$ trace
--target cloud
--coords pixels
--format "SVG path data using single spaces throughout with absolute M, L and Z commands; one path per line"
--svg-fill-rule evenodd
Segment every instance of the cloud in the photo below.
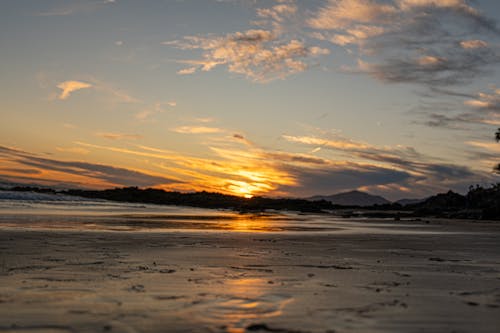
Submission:
M 49 10 L 41 12 L 35 14 L 35 16 L 44 16 L 48 17 L 53 16 L 64 16 L 71 15 L 79 13 L 91 12 L 98 9 L 103 6 L 116 3 L 116 1 L 114 0 L 90 1 L 88 0 L 81 0 L 81 1 L 73 3 L 59 7 L 53 8 Z
M 483 111 L 492 112 L 496 112 L 500 113 L 500 89 L 495 89 L 492 93 L 487 93 L 481 92 L 476 95 L 476 98 L 467 100 L 464 103 L 469 106 L 476 109 Z
M 56 87 L 62 91 L 58 94 L 54 93 L 49 98 L 50 101 L 56 99 L 63 100 L 67 99 L 75 92 L 84 89 L 91 89 L 94 91 L 106 96 L 110 103 L 127 103 L 134 104 L 143 103 L 142 101 L 132 96 L 121 89 L 117 88 L 111 84 L 102 81 L 90 75 L 84 75 L 80 80 L 68 80 L 57 83 L 54 80 L 51 85 L 56 85 Z M 48 79 L 44 77 L 43 81 L 48 81 Z
M 369 189 L 380 194 L 385 194 L 395 197 L 408 189 L 417 194 L 429 194 L 450 189 L 461 191 L 465 190 L 468 185 L 487 179 L 491 179 L 491 175 L 483 171 L 476 171 L 464 166 L 452 164 L 420 153 L 411 147 L 398 146 L 392 147 L 373 145 L 344 138 L 337 136 L 332 139 L 313 136 L 295 136 L 287 135 L 283 138 L 290 142 L 312 147 L 320 147 L 325 150 L 334 151 L 339 161 L 346 161 L 344 165 L 339 162 L 329 161 L 325 165 L 333 165 L 331 176 L 340 180 L 340 184 L 351 184 Z M 323 183 L 327 184 L 327 172 L 317 172 L 313 170 L 302 170 L 305 174 L 296 175 L 299 180 L 308 179 L 310 183 L 319 186 Z M 342 170 L 343 173 L 336 173 L 336 170 Z M 363 181 L 356 181 L 356 177 Z
M 167 41 L 162 44 L 188 51 L 200 51 L 202 55 L 200 59 L 182 60 L 177 61 L 188 66 L 176 72 L 180 75 L 189 75 L 201 71 L 210 71 L 218 67 L 224 67 L 231 73 L 242 75 L 255 82 L 264 83 L 279 79 L 284 79 L 288 76 L 302 72 L 316 64 L 316 59 L 330 53 L 328 49 L 317 46 L 308 45 L 303 37 L 298 7 L 295 0 L 281 0 L 271 6 L 255 8 L 257 20 L 250 22 L 258 28 L 245 30 L 218 36 L 210 35 L 204 37 L 200 36 L 186 36 L 180 40 Z
M 109 84 L 93 78 L 91 80 L 96 90 L 106 94 L 111 97 L 113 102 L 124 103 L 129 103 L 133 104 L 142 102 L 141 100 L 128 94 L 128 93 Z
M 410 174 L 404 171 L 397 170 L 371 165 L 366 165 L 355 163 L 342 164 L 336 165 L 332 165 L 321 168 L 305 168 L 289 167 L 287 170 L 301 181 L 298 186 L 283 188 L 287 191 L 302 196 L 309 196 L 321 194 L 326 195 L 333 194 L 342 191 L 356 189 L 362 186 L 384 185 L 404 182 L 411 178 Z
M 211 117 L 197 117 L 199 118 L 194 118 L 194 121 L 201 123 L 210 123 L 215 121 L 215 119 Z
M 393 17 L 397 10 L 394 6 L 369 0 L 329 0 L 327 5 L 319 9 L 315 16 L 309 19 L 309 26 L 316 29 L 321 29 L 332 30 L 345 28 L 357 23 L 362 24 L 386 23 Z
M 293 0 L 286 1 L 280 1 L 273 6 L 266 8 L 260 7 L 256 9 L 256 14 L 259 19 L 253 22 L 257 26 L 265 27 L 269 26 L 273 29 L 274 33 L 279 34 L 284 33 L 288 30 L 288 25 L 293 25 L 293 21 L 295 21 L 298 13 L 298 8 L 296 2 Z
M 77 128 L 77 126 L 73 124 L 69 123 L 64 123 L 62 126 L 67 129 L 73 129 Z
M 306 47 L 302 41 L 294 39 L 284 42 L 279 40 L 277 35 L 270 31 L 258 29 L 235 33 L 220 37 L 207 38 L 191 36 L 186 37 L 181 41 L 174 44 L 177 48 L 194 50 L 198 49 L 203 51 L 203 59 L 199 60 L 179 61 L 191 65 L 177 73 L 182 74 L 192 74 L 199 70 L 209 71 L 220 65 L 226 66 L 229 72 L 243 75 L 257 82 L 266 82 L 276 79 L 282 79 L 290 75 L 301 72 L 307 69 L 309 65 L 306 58 L 315 57 L 330 53 L 327 49 L 316 47 Z
M 53 159 L 43 158 L 31 153 L 11 148 L 0 146 L 0 157 L 12 163 L 25 167 L 34 168 L 39 171 L 39 175 L 34 175 L 31 181 L 52 181 L 52 183 L 68 181 L 71 184 L 79 184 L 86 187 L 135 186 L 145 187 L 154 186 L 165 184 L 177 183 L 177 180 L 140 171 L 100 164 L 76 161 L 64 161 Z M 10 176 L 3 174 L 4 178 Z
M 112 140 L 136 140 L 141 139 L 144 137 L 141 135 L 136 134 L 116 133 L 108 132 L 106 133 L 98 133 L 96 134 L 97 136 Z
M 198 126 L 183 126 L 172 129 L 175 132 L 185 134 L 210 134 L 223 132 L 223 130 L 219 128 L 212 127 Z
M 426 115 L 428 119 L 423 123 L 433 127 L 443 127 L 455 129 L 463 129 L 478 125 L 489 125 L 500 126 L 500 89 L 493 88 L 486 92 L 480 92 L 475 94 L 463 93 L 459 93 L 444 90 L 436 92 L 439 94 L 445 94 L 456 99 L 462 100 L 451 105 L 450 109 L 444 111 L 447 113 L 435 111 L 439 108 L 437 103 L 430 103 L 429 108 L 432 111 Z
M 37 169 L 33 169 L 15 168 L 0 168 L 0 172 L 5 172 L 13 174 L 35 175 L 37 175 L 41 174 L 41 171 Z
M 122 146 L 102 145 L 80 142 L 74 142 L 84 150 L 104 150 L 112 159 L 121 160 L 124 155 L 132 156 L 136 159 L 143 159 L 152 171 L 131 170 L 127 168 L 76 161 L 60 161 L 0 146 L 0 158 L 9 162 L 2 167 L 10 169 L 26 169 L 39 170 L 41 174 L 29 175 L 32 181 L 48 181 L 57 179 L 72 184 L 98 187 L 115 186 L 154 186 L 166 189 L 187 191 L 200 190 L 214 191 L 239 195 L 308 196 L 316 194 L 328 194 L 355 188 L 365 188 L 376 193 L 398 198 L 411 192 L 422 196 L 449 189 L 460 190 L 466 189 L 468 185 L 492 178 L 487 172 L 482 172 L 423 155 L 411 147 L 401 146 L 379 146 L 346 138 L 338 135 L 328 137 L 287 135 L 283 138 L 298 148 L 305 147 L 307 151 L 321 149 L 320 156 L 303 153 L 277 151 L 262 148 L 251 142 L 242 135 L 209 127 L 186 126 L 181 132 L 199 134 L 211 134 L 211 139 L 203 143 L 207 152 L 203 158 L 176 151 L 124 142 Z M 6 171 L 0 173 L 5 178 L 27 182 L 26 176 Z
M 174 101 L 170 101 L 165 103 L 161 102 L 153 103 L 155 104 L 135 114 L 135 118 L 139 120 L 144 121 L 156 114 L 162 113 L 167 111 L 168 108 L 173 108 L 177 106 L 177 103 Z
M 250 147 L 245 144 L 244 149 L 241 149 L 241 142 L 231 146 L 226 146 L 232 142 L 220 141 L 218 146 L 209 146 L 212 156 L 208 158 L 197 158 L 179 152 L 169 151 L 157 148 L 137 145 L 135 149 L 107 146 L 102 146 L 79 142 L 78 144 L 86 148 L 99 149 L 115 153 L 144 157 L 151 161 L 150 164 L 175 177 L 186 181 L 180 186 L 176 184 L 162 186 L 163 188 L 181 190 L 205 190 L 240 195 L 275 193 L 282 185 L 292 185 L 295 181 L 293 177 L 281 170 L 279 164 L 263 155 L 260 149 Z
M 306 23 L 316 31 L 311 35 L 322 40 L 327 40 L 336 45 L 357 48 L 359 60 L 355 71 L 368 74 L 379 80 L 390 83 L 413 83 L 426 86 L 446 86 L 468 83 L 479 76 L 487 73 L 488 69 L 500 63 L 499 49 L 482 39 L 486 37 L 498 40 L 498 30 L 494 21 L 486 17 L 483 13 L 467 4 L 464 0 L 394 0 L 390 1 L 370 0 L 329 0 L 326 5 L 319 8 Z
M 295 163 L 309 165 L 328 165 L 329 161 L 324 159 L 304 154 L 295 154 L 280 152 L 267 152 L 263 154 L 265 154 L 269 159 L 281 161 L 287 163 Z
M 411 164 L 411 160 L 420 159 L 423 157 L 416 150 L 410 147 L 399 146 L 395 147 L 380 147 L 369 144 L 348 139 L 337 135 L 333 138 L 323 138 L 315 136 L 298 136 L 284 135 L 283 138 L 287 141 L 313 147 L 314 151 L 318 148 L 334 150 L 345 154 L 343 158 L 355 157 L 359 159 L 363 159 L 369 161 L 383 162 L 397 165 L 401 167 L 405 167 Z
M 90 152 L 89 150 L 79 147 L 67 147 L 69 148 L 61 147 L 56 147 L 55 149 L 59 152 L 65 152 L 74 154 L 85 155 L 89 154 Z
M 465 40 L 460 42 L 460 46 L 465 49 L 472 49 L 485 48 L 489 46 L 490 45 L 486 42 L 482 40 Z
M 189 75 L 195 73 L 197 71 L 197 67 L 190 67 L 182 69 L 178 71 L 177 70 L 177 74 L 182 75 Z
M 369 63 L 362 61 L 358 61 L 358 69 L 362 72 L 366 73 L 379 80 L 390 83 L 414 83 L 430 87 L 441 86 L 447 86 L 463 84 L 468 84 L 475 78 L 486 73 L 486 69 L 494 64 L 498 63 L 500 59 L 497 54 L 493 50 L 486 48 L 477 49 L 477 52 L 469 52 L 467 48 L 465 52 L 461 52 L 462 48 L 453 48 L 448 50 L 440 50 L 431 55 L 417 55 L 415 58 L 408 54 L 408 56 L 385 58 L 382 63 Z
M 63 100 L 67 99 L 70 95 L 70 94 L 74 92 L 83 89 L 90 88 L 93 86 L 90 84 L 85 82 L 77 81 L 65 81 L 58 84 L 57 87 L 62 90 L 62 91 L 58 97 L 58 99 Z

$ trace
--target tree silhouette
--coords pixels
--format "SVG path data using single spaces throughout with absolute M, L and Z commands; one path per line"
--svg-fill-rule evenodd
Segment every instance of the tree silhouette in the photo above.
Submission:
M 495 134 L 495 140 L 498 142 L 500 142 L 500 128 L 498 128 L 497 132 Z M 500 174 L 500 163 L 494 168 L 495 172 Z

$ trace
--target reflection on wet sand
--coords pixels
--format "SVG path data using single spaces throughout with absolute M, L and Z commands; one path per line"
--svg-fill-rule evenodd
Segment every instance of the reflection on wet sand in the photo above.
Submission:
M 499 325 L 498 316 L 493 315 L 500 307 L 500 291 L 498 287 L 500 226 L 490 223 L 437 220 L 425 221 L 351 220 L 328 215 L 270 214 L 241 214 L 223 211 L 204 211 L 167 207 L 149 211 L 136 208 L 119 207 L 103 215 L 100 206 L 89 215 L 83 210 L 73 214 L 50 213 L 45 206 L 42 211 L 36 211 L 0 214 L 0 332 L 128 332 L 155 333 L 159 332 L 244 333 L 250 332 L 315 333 L 336 332 L 347 333 L 396 332 L 497 332 Z
M 169 332 L 236 333 L 265 332 L 326 333 L 415 332 L 415 327 L 426 332 L 495 332 L 498 327 L 498 317 L 493 315 L 500 307 L 498 280 L 500 257 L 498 246 L 500 231 L 496 225 L 484 225 L 481 233 L 471 235 L 465 232 L 422 236 L 418 234 L 308 233 L 216 232 L 122 232 L 70 231 L 0 228 L 0 332 L 35 332 L 50 329 L 55 332 L 139 332 L 146 333 Z M 463 231 L 461 225 L 440 228 Z M 479 226 L 469 226 L 472 231 Z
M 336 216 L 324 214 L 320 215 L 301 215 L 293 213 L 250 213 L 244 214 L 232 212 L 210 212 L 209 214 L 197 215 L 180 213 L 147 215 L 139 213 L 131 214 L 85 215 L 70 215 L 66 216 L 55 214 L 0 214 L 0 226 L 10 228 L 55 230 L 92 231 L 150 232 L 169 232 L 173 231 L 190 232 L 194 231 L 215 232 L 226 231 L 230 232 L 299 233 L 329 233 L 408 234 L 419 234 L 448 233 L 444 230 L 438 230 L 437 226 L 407 221 L 401 221 L 397 223 L 369 220 L 343 219 Z
M 213 287 L 212 291 L 216 296 L 211 301 L 202 302 L 193 308 L 188 317 L 195 318 L 212 326 L 214 330 L 222 329 L 229 333 L 245 333 L 245 328 L 256 321 L 262 321 L 272 317 L 280 316 L 284 308 L 292 299 L 291 297 L 274 292 L 272 284 L 262 278 L 238 278 L 224 280 L 222 284 Z

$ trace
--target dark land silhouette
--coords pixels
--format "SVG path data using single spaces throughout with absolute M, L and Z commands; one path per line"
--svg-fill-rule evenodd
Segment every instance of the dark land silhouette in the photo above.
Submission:
M 497 143 L 500 142 L 500 128 L 498 128 L 495 134 L 495 139 Z M 500 163 L 495 166 L 495 172 L 500 174 Z
M 291 198 L 270 198 L 257 196 L 249 199 L 236 196 L 212 192 L 196 192 L 186 193 L 147 188 L 129 187 L 100 190 L 85 190 L 79 189 L 57 190 L 53 189 L 27 186 L 16 186 L 8 189 L 12 191 L 19 191 L 67 195 L 87 198 L 108 200 L 122 202 L 168 205 L 189 206 L 193 207 L 219 209 L 229 209 L 244 212 L 258 212 L 268 210 L 294 211 L 306 213 L 323 213 L 336 214 L 346 217 L 360 216 L 371 217 L 393 217 L 397 219 L 405 217 L 434 217 L 468 219 L 481 219 L 500 220 L 500 182 L 489 187 L 471 186 L 467 194 L 463 195 L 450 191 L 443 193 L 437 194 L 417 203 L 403 204 L 398 202 L 373 205 L 369 206 L 336 204 L 324 199 L 320 200 L 311 200 Z
M 314 196 L 307 199 L 313 201 L 325 200 L 337 205 L 348 206 L 364 206 L 362 207 L 377 205 L 385 204 L 389 204 L 391 202 L 386 199 L 382 197 L 369 194 L 364 192 L 358 191 L 349 191 L 335 194 L 327 196 Z

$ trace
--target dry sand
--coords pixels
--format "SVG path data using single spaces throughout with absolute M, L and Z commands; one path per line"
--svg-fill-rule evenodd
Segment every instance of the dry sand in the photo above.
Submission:
M 434 220 L 427 224 L 423 222 L 384 222 L 378 226 L 372 221 L 344 221 L 339 229 L 322 233 L 206 231 L 176 231 L 144 232 L 56 230 L 0 227 L 0 332 L 341 332 L 500 332 L 500 224 Z

